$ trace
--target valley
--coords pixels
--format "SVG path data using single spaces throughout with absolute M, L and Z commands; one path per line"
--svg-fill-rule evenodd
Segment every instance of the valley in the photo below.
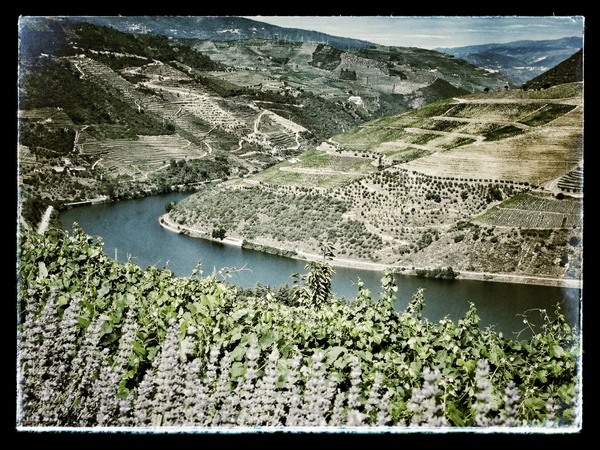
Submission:
M 17 300 L 16 422 L 18 431 L 81 431 L 196 434 L 243 432 L 379 432 L 400 434 L 444 430 L 571 433 L 581 431 L 582 300 L 584 261 L 584 111 L 583 51 L 573 39 L 519 42 L 502 47 L 476 45 L 466 50 L 480 65 L 441 51 L 385 45 L 230 16 L 19 16 L 17 107 Z M 478 44 L 499 35 L 468 17 L 444 32 L 412 18 L 405 29 L 392 17 L 390 36 L 457 46 L 463 30 Z M 377 42 L 390 20 L 374 17 L 359 23 Z M 544 21 L 527 17 L 527 36 L 538 36 Z M 567 27 L 542 31 L 550 37 L 583 32 Z M 501 38 L 517 36 L 515 22 L 511 18 Z M 336 32 L 356 34 L 346 17 Z M 540 76 L 524 79 L 536 61 Z
M 19 168 L 22 225 L 33 229 L 50 210 L 50 226 L 60 208 L 101 199 L 119 200 L 176 191 L 190 191 L 190 197 L 173 206 L 163 219 L 181 232 L 211 236 L 213 231 L 243 245 L 308 258 L 318 254 L 321 242 L 332 244 L 340 261 L 392 266 L 405 273 L 449 267 L 465 276 L 480 273 L 536 279 L 580 280 L 582 275 L 583 177 L 583 82 L 564 83 L 544 89 L 519 89 L 503 75 L 474 66 L 451 56 L 428 50 L 367 45 L 345 51 L 320 43 L 265 39 L 229 40 L 172 39 L 94 29 L 88 36 L 81 25 L 57 22 L 55 34 L 65 33 L 72 41 L 54 55 L 28 54 L 21 89 Z M 65 85 L 47 92 L 44 88 L 46 78 Z

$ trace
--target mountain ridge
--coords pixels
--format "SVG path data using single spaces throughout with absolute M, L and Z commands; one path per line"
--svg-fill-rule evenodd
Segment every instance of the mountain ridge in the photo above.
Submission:
M 71 16 L 71 20 L 79 20 L 100 25 L 113 27 L 119 31 L 137 33 L 151 33 L 158 34 L 173 38 L 215 40 L 238 40 L 258 38 L 274 38 L 291 41 L 309 41 L 327 44 L 343 50 L 364 47 L 372 44 L 371 42 L 357 39 L 341 37 L 315 31 L 283 27 L 255 20 L 237 16 L 97 16 Z
M 548 87 L 564 83 L 573 82 L 582 82 L 584 78 L 584 53 L 582 48 L 571 56 L 554 67 L 550 70 L 543 73 L 534 78 L 523 85 L 523 89 L 547 89 Z
M 434 50 L 461 58 L 474 64 L 492 70 L 497 70 L 520 83 L 525 83 L 570 57 L 583 47 L 583 37 L 572 36 L 553 40 L 522 40 L 505 43 L 496 43 L 446 48 L 441 47 Z

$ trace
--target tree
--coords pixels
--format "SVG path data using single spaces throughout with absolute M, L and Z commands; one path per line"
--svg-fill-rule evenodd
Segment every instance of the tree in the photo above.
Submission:
M 451 266 L 448 266 L 446 270 L 445 271 L 444 278 L 446 279 L 453 280 L 460 274 L 457 272 L 455 272 Z
M 225 237 L 226 230 L 222 227 L 218 227 L 220 228 L 214 228 L 212 231 L 212 238 L 214 239 L 218 239 L 222 241 Z
M 170 212 L 176 204 L 178 202 L 172 201 L 168 203 L 165 206 L 165 212 Z
M 304 286 L 296 291 L 296 298 L 299 303 L 308 306 L 318 307 L 325 304 L 328 301 L 331 294 L 331 285 L 332 277 L 335 272 L 334 268 L 326 261 L 332 259 L 334 255 L 333 251 L 335 250 L 331 245 L 320 243 L 319 245 L 323 254 L 323 261 L 312 261 L 307 263 L 305 267 L 309 272 L 301 277 L 297 273 L 291 276 L 295 278 L 300 278 L 305 282 Z

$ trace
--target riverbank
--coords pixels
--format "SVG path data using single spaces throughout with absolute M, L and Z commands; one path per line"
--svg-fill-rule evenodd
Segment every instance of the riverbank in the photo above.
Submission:
M 569 279 L 563 279 L 546 277 L 496 273 L 464 271 L 459 271 L 458 279 L 487 281 L 511 283 L 528 284 L 547 286 L 582 289 L 582 284 L 581 280 Z M 416 276 L 417 268 L 395 265 L 389 265 L 338 258 L 334 258 L 329 262 L 335 267 L 345 267 L 366 270 L 383 271 L 387 268 L 392 268 L 396 273 Z M 307 260 L 317 260 L 322 259 L 320 255 L 305 253 L 307 252 L 297 251 L 298 255 Z
M 582 280 L 574 279 L 565 279 L 539 276 L 483 272 L 463 271 L 457 270 L 459 274 L 457 279 L 524 284 L 582 289 Z M 236 238 L 226 237 L 222 240 L 213 238 L 207 231 L 184 226 L 172 221 L 167 213 L 159 216 L 159 224 L 164 228 L 170 231 L 187 235 L 191 237 L 205 239 L 229 245 L 242 247 L 244 240 Z M 415 271 L 420 268 L 384 264 L 333 257 L 329 262 L 333 266 L 381 272 L 388 268 L 392 268 L 398 274 L 417 276 Z M 285 253 L 288 257 L 305 261 L 316 261 L 322 259 L 322 255 L 306 252 L 296 248 L 294 253 L 282 249 L 277 249 Z
M 38 226 L 37 231 L 38 234 L 43 234 L 48 228 L 53 209 L 53 205 L 49 205 L 46 210 Z
M 162 227 L 171 231 L 196 238 L 200 238 L 235 246 L 241 247 L 244 240 L 228 237 L 221 239 L 213 238 L 207 231 L 184 226 L 180 224 L 173 222 L 170 218 L 168 214 L 164 214 L 159 217 L 159 222 Z

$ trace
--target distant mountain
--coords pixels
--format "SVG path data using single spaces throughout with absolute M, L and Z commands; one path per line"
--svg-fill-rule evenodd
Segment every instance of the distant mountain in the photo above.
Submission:
M 568 37 L 554 40 L 524 40 L 501 44 L 488 44 L 449 48 L 439 48 L 435 50 L 461 58 L 475 65 L 500 72 L 517 82 L 524 83 L 532 79 L 565 60 L 583 47 L 583 37 Z
M 71 16 L 70 19 L 111 27 L 123 32 L 161 35 L 173 38 L 188 38 L 225 41 L 259 38 L 272 39 L 278 39 L 289 41 L 322 43 L 343 50 L 347 50 L 364 47 L 373 44 L 367 41 L 335 36 L 324 33 L 307 30 L 281 27 L 262 22 L 240 17 L 230 16 Z
M 573 55 L 553 68 L 536 77 L 525 84 L 524 87 L 528 89 L 545 89 L 562 84 L 574 82 L 579 82 L 583 81 L 583 48 Z

